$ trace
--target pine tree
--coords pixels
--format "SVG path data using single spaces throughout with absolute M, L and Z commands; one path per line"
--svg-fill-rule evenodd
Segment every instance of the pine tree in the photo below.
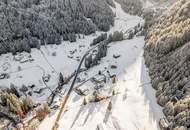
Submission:
M 64 78 L 61 72 L 60 71 L 59 78 L 59 86 L 63 86 L 65 81 L 64 82 Z
M 87 105 L 87 101 L 86 98 L 84 98 L 83 103 L 83 105 Z

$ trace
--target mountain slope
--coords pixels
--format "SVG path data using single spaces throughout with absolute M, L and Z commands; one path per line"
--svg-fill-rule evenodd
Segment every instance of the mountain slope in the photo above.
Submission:
M 190 73 L 189 69 L 190 61 L 190 0 L 180 0 L 171 6 L 168 10 L 164 12 L 156 22 L 152 26 L 148 31 L 148 33 L 145 39 L 146 40 L 144 57 L 145 56 L 146 63 L 149 69 L 149 73 L 152 80 L 152 85 L 157 91 L 156 96 L 160 105 L 164 106 L 164 113 L 170 123 L 170 130 L 176 129 L 177 130 L 181 129 L 185 130 L 190 128 L 190 88 L 189 83 Z
M 0 2 L 0 48 L 0 54 L 10 52 L 14 53 L 24 51 L 30 52 L 32 48 L 38 48 L 42 45 L 47 44 L 60 44 L 62 40 L 68 40 L 72 42 L 76 41 L 76 34 L 84 34 L 86 35 L 94 33 L 97 30 L 107 31 L 111 28 L 109 27 L 114 25 L 114 15 L 110 7 L 110 4 L 113 4 L 112 0 L 58 0 L 54 1 L 50 0 L 4 0 Z
M 154 91 L 149 83 L 150 79 L 148 75 L 147 70 L 144 64 L 143 54 L 144 38 L 143 36 L 137 37 L 135 35 L 134 39 L 115 42 L 109 44 L 108 55 L 102 59 L 99 65 L 93 67 L 88 70 L 88 75 L 80 74 L 79 77 L 87 79 L 94 75 L 98 73 L 98 71 L 106 70 L 103 74 L 107 77 L 107 69 L 111 74 L 116 74 L 118 81 L 114 84 L 108 79 L 104 86 L 98 90 L 104 96 L 112 94 L 112 90 L 119 94 L 109 99 L 98 102 L 90 102 L 93 98 L 93 94 L 95 87 L 90 81 L 86 83 L 79 87 L 82 90 L 88 90 L 89 94 L 85 96 L 81 96 L 74 92 L 71 95 L 64 112 L 59 123 L 59 130 L 63 129 L 80 130 L 87 130 L 91 129 L 93 130 L 97 129 L 112 130 L 118 129 L 123 130 L 141 130 L 145 129 L 150 130 L 158 130 L 158 122 L 161 117 L 163 117 L 161 109 L 156 103 L 154 95 Z M 125 32 L 129 29 L 139 24 L 143 24 L 144 20 L 141 18 L 136 16 L 132 16 L 124 12 L 119 4 L 115 3 L 116 8 L 113 8 L 113 12 L 116 14 L 115 21 L 115 26 L 110 29 L 109 33 L 112 33 L 117 30 L 120 31 Z M 40 130 L 52 128 L 54 122 L 58 113 L 57 111 L 56 114 L 46 118 L 42 123 L 39 128 Z M 110 113 L 107 108 L 110 101 L 112 104 L 112 109 Z M 63 63 L 66 69 L 70 68 L 70 65 Z M 115 59 L 112 55 L 120 55 L 120 58 Z M 84 100 L 84 97 L 88 103 L 86 105 L 82 105 Z M 111 65 L 115 65 L 118 67 L 115 69 L 111 69 Z M 97 79 L 100 79 L 99 76 L 96 76 Z M 84 41 L 81 43 L 88 43 Z M 80 42 L 75 44 L 81 44 Z

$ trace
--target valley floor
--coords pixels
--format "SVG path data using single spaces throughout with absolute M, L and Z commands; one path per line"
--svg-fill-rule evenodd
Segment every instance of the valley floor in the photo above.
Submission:
M 117 91 L 118 95 L 98 103 L 89 103 L 85 106 L 81 105 L 83 101 L 84 97 L 77 95 L 74 91 L 68 101 L 65 113 L 63 114 L 59 123 L 59 130 L 96 130 L 97 127 L 103 127 L 103 130 L 158 130 L 158 120 L 163 117 L 162 108 L 156 103 L 155 92 L 150 84 L 150 79 L 148 75 L 148 71 L 145 66 L 143 56 L 144 37 L 140 37 L 136 37 L 130 40 L 126 40 L 109 44 L 108 55 L 102 59 L 100 64 L 90 69 L 86 73 L 81 73 L 79 76 L 81 80 L 85 80 L 95 75 L 100 71 L 103 71 L 105 75 L 107 75 L 106 71 L 109 70 L 111 74 L 117 74 L 117 80 L 116 84 L 112 84 L 112 82 L 108 80 L 101 92 L 110 96 L 113 90 Z M 25 84 L 34 84 L 41 87 L 36 89 L 48 87 L 42 82 L 41 76 L 49 74 L 51 75 L 50 81 L 47 83 L 50 88 L 44 90 L 41 95 L 33 94 L 33 101 L 40 102 L 45 101 L 52 90 L 56 87 L 59 74 L 59 72 L 63 72 L 63 76 L 67 76 L 74 72 L 79 63 L 78 59 L 90 48 L 90 44 L 93 39 L 102 32 L 97 32 L 97 34 L 87 36 L 83 39 L 78 39 L 76 43 L 65 42 L 59 46 L 53 45 L 42 47 L 41 51 L 34 49 L 32 51 L 31 56 L 34 60 L 33 62 L 21 63 L 13 60 L 13 56 L 9 54 L 0 56 L 0 71 L 10 73 L 10 79 L 0 80 L 0 86 L 7 87 L 12 83 L 18 86 Z M 125 32 L 139 23 L 143 24 L 145 22 L 142 18 L 135 16 L 131 16 L 127 14 L 121 9 L 120 5 L 116 3 L 116 8 L 112 8 L 116 15 L 115 24 L 108 33 L 111 33 L 115 31 L 121 31 Z M 38 129 L 41 130 L 50 130 L 54 124 L 58 111 L 56 111 L 47 116 Z M 80 87 L 82 89 L 88 89 L 90 94 L 94 91 L 92 82 L 88 82 Z M 112 112 L 108 112 L 107 108 L 110 101 L 112 104 Z M 29 54 L 23 53 L 19 55 L 27 59 Z M 64 86 L 63 93 L 68 90 L 70 83 L 68 85 Z M 119 55 L 122 57 L 115 59 L 112 55 Z M 117 69 L 112 69 L 110 65 L 116 65 Z M 63 97 L 57 97 L 58 104 Z M 22 70 L 21 71 L 17 71 L 18 66 L 21 66 Z M 84 98 L 90 99 L 91 95 Z M 51 55 L 56 53 L 56 56 Z

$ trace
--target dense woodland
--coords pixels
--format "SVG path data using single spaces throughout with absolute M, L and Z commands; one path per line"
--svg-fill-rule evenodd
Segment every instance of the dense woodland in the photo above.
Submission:
M 164 107 L 163 111 L 169 123 L 169 130 L 189 130 L 190 128 L 190 81 L 189 83 L 190 75 L 190 41 L 190 0 L 180 0 L 174 4 L 159 17 L 151 26 L 148 30 L 145 40 L 145 52 L 144 54 L 146 63 L 149 69 L 149 73 L 152 80 L 152 86 L 157 90 L 156 94 L 157 100 L 160 105 Z
M 109 5 L 114 6 L 113 0 L 2 0 L 0 3 L 0 50 L 0 54 L 10 52 L 14 53 L 24 51 L 30 52 L 32 48 L 40 48 L 41 45 L 48 44 L 60 44 L 62 40 L 68 40 L 75 43 L 77 34 L 82 34 L 87 35 L 95 32 L 96 30 L 107 31 L 114 25 L 114 15 Z

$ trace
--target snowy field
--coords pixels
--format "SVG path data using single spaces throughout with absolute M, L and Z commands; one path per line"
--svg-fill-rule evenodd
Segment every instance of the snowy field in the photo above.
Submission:
M 156 103 L 155 93 L 150 84 L 150 81 L 147 70 L 144 63 L 143 55 L 144 37 L 140 37 L 135 37 L 130 40 L 126 40 L 109 44 L 108 55 L 102 59 L 100 64 L 88 70 L 86 73 L 82 72 L 79 76 L 82 81 L 89 79 L 91 77 L 102 78 L 96 74 L 101 70 L 105 76 L 108 76 L 107 71 L 117 76 L 117 81 L 114 85 L 109 79 L 100 91 L 105 95 L 110 96 L 113 90 L 118 93 L 112 97 L 97 103 L 88 103 L 86 106 L 82 105 L 84 96 L 79 96 L 74 90 L 68 102 L 65 111 L 62 115 L 59 124 L 59 130 L 96 130 L 98 126 L 102 130 L 158 130 L 158 122 L 161 117 L 163 117 L 162 110 Z M 38 91 L 43 88 L 45 89 L 41 94 L 33 93 L 32 97 L 35 102 L 39 102 L 46 101 L 52 90 L 54 90 L 57 84 L 60 71 L 66 77 L 72 74 L 78 66 L 80 59 L 90 47 L 92 40 L 102 32 L 97 32 L 97 33 L 89 36 L 85 36 L 84 39 L 78 39 L 76 43 L 64 42 L 60 45 L 49 45 L 41 48 L 41 51 L 34 49 L 32 50 L 31 55 L 26 53 L 22 53 L 16 56 L 16 58 L 22 57 L 22 60 L 29 59 L 33 59 L 34 61 L 23 63 L 15 60 L 15 57 L 10 54 L 0 55 L 0 73 L 10 73 L 10 78 L 6 79 L 0 80 L 0 88 L 9 87 L 12 82 L 14 85 L 18 86 L 34 84 L 38 87 L 28 91 Z M 136 16 L 131 16 L 125 13 L 121 8 L 119 4 L 115 3 L 117 8 L 111 8 L 116 15 L 115 20 L 115 26 L 107 33 L 111 33 L 115 31 L 121 31 L 125 32 L 129 29 L 141 23 L 142 25 L 145 21 L 141 18 Z M 50 130 L 54 124 L 58 111 L 54 111 L 44 119 L 38 130 Z M 90 81 L 79 87 L 84 90 L 88 90 L 85 99 L 90 100 L 95 87 L 93 83 Z M 46 86 L 42 80 L 42 76 L 46 76 L 51 74 L 50 81 L 48 81 Z M 107 108 L 110 101 L 112 104 L 112 111 L 108 113 Z M 70 85 L 70 84 L 64 86 L 63 93 L 67 90 Z M 56 98 L 58 102 L 64 98 L 62 96 Z M 113 55 L 120 55 L 119 59 L 113 58 Z M 118 68 L 111 68 L 112 65 L 116 65 Z M 76 83 L 76 86 L 81 83 Z

